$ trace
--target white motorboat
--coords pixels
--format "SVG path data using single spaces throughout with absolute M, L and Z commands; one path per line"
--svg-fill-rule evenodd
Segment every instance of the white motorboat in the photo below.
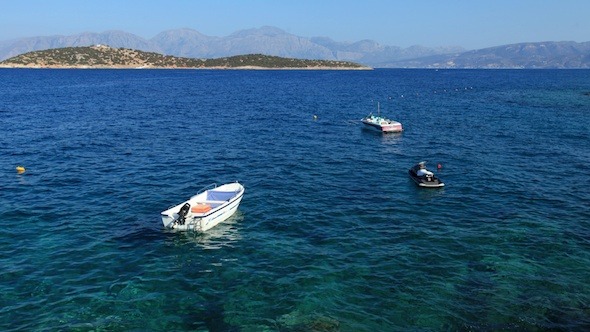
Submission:
M 243 197 L 245 189 L 240 183 L 236 182 L 219 186 L 213 184 L 204 188 L 188 200 L 161 212 L 162 223 L 165 227 L 179 230 L 190 230 L 199 232 L 203 232 L 208 230 L 227 219 L 235 213 Z
M 361 119 L 361 122 L 368 128 L 374 129 L 379 131 L 383 133 L 398 133 L 404 131 L 401 123 L 381 116 L 380 113 L 379 102 L 378 105 L 378 115 L 376 116 L 371 113 L 367 116 Z

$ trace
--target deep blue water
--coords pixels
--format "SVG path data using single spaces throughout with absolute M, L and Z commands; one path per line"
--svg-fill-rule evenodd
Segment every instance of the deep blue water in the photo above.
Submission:
M 244 331 L 583 330 L 590 327 L 590 72 L 582 70 L 439 70 L 309 71 L 143 70 L 4 70 L 0 74 L 0 331 L 153 330 Z M 158 214 L 213 182 L 220 184 L 239 180 L 247 189 L 237 215 L 204 235 L 164 230 Z M 380 135 L 361 128 L 359 119 L 375 109 L 379 101 L 382 114 L 403 123 L 403 134 Z M 407 176 L 407 169 L 423 159 L 446 182 L 442 190 L 418 189 Z M 26 167 L 25 174 L 16 174 L 17 164 Z

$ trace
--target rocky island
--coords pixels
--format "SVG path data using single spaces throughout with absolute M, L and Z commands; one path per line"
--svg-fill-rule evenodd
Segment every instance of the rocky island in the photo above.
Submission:
M 307 69 L 368 70 L 372 68 L 355 63 L 346 61 L 314 60 L 287 58 L 257 54 L 242 55 L 212 59 L 202 59 L 178 57 L 124 48 L 114 48 L 104 45 L 94 45 L 86 47 L 69 47 L 30 52 L 16 56 L 0 62 L 0 68 L 123 68 L 183 69 Z

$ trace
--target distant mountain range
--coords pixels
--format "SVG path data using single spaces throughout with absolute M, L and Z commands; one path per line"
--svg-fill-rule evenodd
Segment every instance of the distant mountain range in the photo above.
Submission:
M 208 59 L 248 54 L 261 54 L 291 58 L 345 61 L 350 61 L 377 68 L 590 68 L 590 43 L 560 42 L 526 43 L 500 46 L 470 51 L 454 46 L 433 48 L 420 46 L 405 48 L 381 45 L 374 41 L 366 40 L 355 42 L 338 42 L 326 37 L 307 38 L 294 35 L 274 27 L 264 27 L 254 29 L 242 30 L 225 37 L 214 37 L 205 35 L 191 29 L 181 29 L 165 31 L 148 40 L 124 31 L 108 31 L 100 33 L 84 33 L 68 36 L 47 36 L 24 38 L 0 42 L 0 61 L 28 52 L 56 48 L 87 46 L 99 44 L 165 54 L 180 57 Z
M 586 69 L 590 68 L 590 42 L 581 43 L 571 42 L 540 42 L 536 43 L 523 43 L 500 46 L 451 54 L 430 56 L 421 58 L 383 63 L 380 67 L 427 68 L 481 68 L 492 69 L 507 68 L 530 69 Z

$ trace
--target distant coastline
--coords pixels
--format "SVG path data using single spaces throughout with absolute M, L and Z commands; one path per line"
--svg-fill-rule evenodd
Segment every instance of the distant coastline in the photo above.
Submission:
M 60 69 L 209 69 L 232 70 L 372 70 L 373 68 L 347 61 L 317 60 L 287 58 L 257 54 L 242 55 L 213 59 L 200 59 L 170 56 L 151 52 L 122 48 L 113 48 L 106 45 L 94 45 L 86 47 L 69 47 L 30 52 L 16 56 L 0 62 L 0 68 Z
M 0 69 L 58 69 L 62 70 L 79 69 L 88 69 L 99 70 L 103 69 L 116 70 L 260 70 L 273 71 L 271 70 L 281 71 L 310 70 L 308 71 L 319 70 L 348 71 L 353 71 L 374 70 L 374 68 L 368 67 L 358 68 L 336 67 L 282 67 L 278 68 L 268 67 L 248 66 L 236 67 L 140 67 L 118 66 L 38 66 L 26 66 L 8 65 L 0 64 Z
M 192 29 L 180 29 L 164 31 L 149 40 L 127 32 L 110 30 L 100 33 L 87 32 L 73 35 L 57 36 L 38 36 L 0 42 L 0 61 L 8 59 L 31 52 L 51 49 L 81 47 L 92 45 L 108 45 L 112 47 L 154 52 L 179 57 L 202 59 L 210 59 L 240 55 L 262 54 L 297 59 L 317 59 L 335 61 L 349 61 L 373 68 L 421 68 L 444 69 L 590 69 L 590 42 L 558 41 L 528 42 L 502 45 L 473 50 L 467 50 L 459 46 L 424 47 L 417 45 L 405 48 L 383 45 L 371 40 L 365 40 L 350 42 L 337 42 L 327 37 L 314 37 L 310 38 L 294 35 L 274 27 L 263 27 L 259 29 L 243 30 L 225 37 L 208 36 Z

